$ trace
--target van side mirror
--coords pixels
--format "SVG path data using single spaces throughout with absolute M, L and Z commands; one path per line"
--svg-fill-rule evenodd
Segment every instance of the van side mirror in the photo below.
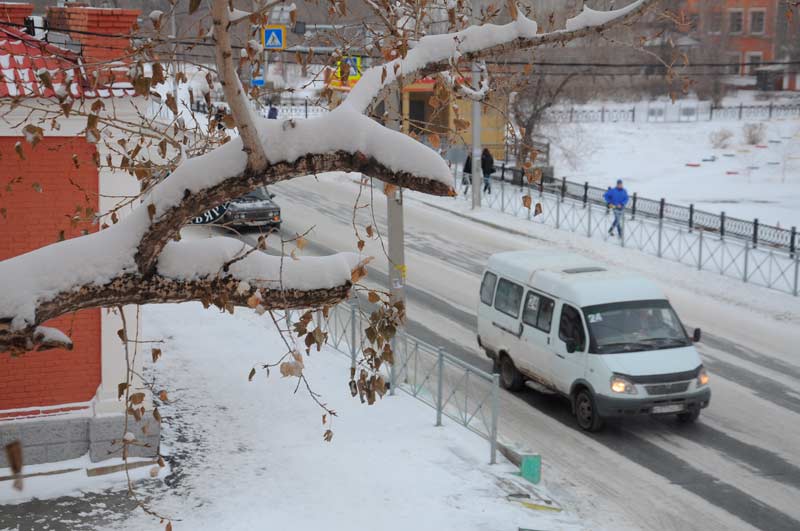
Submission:
M 693 332 L 693 334 L 692 338 L 693 342 L 699 342 L 701 339 L 701 329 L 699 328 L 695 328 Z
M 569 339 L 565 341 L 566 351 L 571 354 L 575 352 L 577 348 L 577 347 L 576 343 L 574 339 Z
M 271 192 L 269 194 L 269 198 L 272 199 L 274 199 L 276 196 L 276 194 Z

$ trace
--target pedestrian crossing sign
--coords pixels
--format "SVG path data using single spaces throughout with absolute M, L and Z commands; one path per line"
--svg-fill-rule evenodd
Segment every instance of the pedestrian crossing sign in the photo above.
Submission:
M 284 50 L 286 47 L 286 34 L 287 36 L 286 26 L 282 25 L 267 25 L 262 28 L 262 44 L 266 50 Z

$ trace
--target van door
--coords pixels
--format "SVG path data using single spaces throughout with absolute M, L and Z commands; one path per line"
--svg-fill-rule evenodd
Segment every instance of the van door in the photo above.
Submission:
M 580 311 L 573 306 L 566 303 L 559 303 L 558 313 L 559 317 L 558 324 L 551 333 L 552 356 L 550 358 L 551 376 L 558 390 L 566 394 L 569 393 L 572 384 L 576 379 L 584 376 L 588 344 L 586 328 Z M 568 352 L 567 343 L 571 341 L 575 348 L 574 352 Z
M 553 385 L 551 373 L 551 366 L 550 359 L 553 354 L 550 346 L 551 340 L 550 336 L 553 312 L 555 303 L 553 299 L 529 290 L 523 303 L 522 319 L 523 327 L 522 340 L 532 375 L 541 383 L 547 386 Z
M 524 288 L 520 285 L 504 278 L 499 278 L 497 285 L 494 302 L 495 311 L 492 316 L 491 325 L 498 335 L 497 348 L 506 352 L 510 355 L 515 365 L 519 368 L 526 369 L 526 362 L 520 338 L 522 327 L 520 320 L 520 314 Z

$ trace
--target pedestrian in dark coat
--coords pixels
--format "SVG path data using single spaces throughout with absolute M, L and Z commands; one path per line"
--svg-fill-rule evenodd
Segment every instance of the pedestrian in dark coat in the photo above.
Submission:
M 481 157 L 481 166 L 483 177 L 483 192 L 491 194 L 491 176 L 494 171 L 494 161 L 493 157 L 488 149 L 484 147 Z
M 465 196 L 468 192 L 472 179 L 472 162 L 471 155 L 468 155 L 464 164 L 463 169 L 462 180 L 462 184 L 464 188 L 463 192 Z

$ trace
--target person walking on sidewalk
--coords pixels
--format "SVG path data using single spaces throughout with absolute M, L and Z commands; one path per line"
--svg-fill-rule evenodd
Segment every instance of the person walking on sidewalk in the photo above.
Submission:
M 481 157 L 481 166 L 483 177 L 483 192 L 486 193 L 491 194 L 491 175 L 494 171 L 494 161 L 493 157 L 488 149 L 484 147 Z
M 472 162 L 471 155 L 467 155 L 467 157 L 463 167 L 462 176 L 462 184 L 464 188 L 463 192 L 464 196 L 468 194 L 472 179 Z
M 611 237 L 616 226 L 619 238 L 622 238 L 623 233 L 622 225 L 623 221 L 624 209 L 627 204 L 629 197 L 627 192 L 623 185 L 623 180 L 618 179 L 615 188 L 609 188 L 603 197 L 607 204 L 609 209 L 613 209 L 614 220 L 608 232 Z

